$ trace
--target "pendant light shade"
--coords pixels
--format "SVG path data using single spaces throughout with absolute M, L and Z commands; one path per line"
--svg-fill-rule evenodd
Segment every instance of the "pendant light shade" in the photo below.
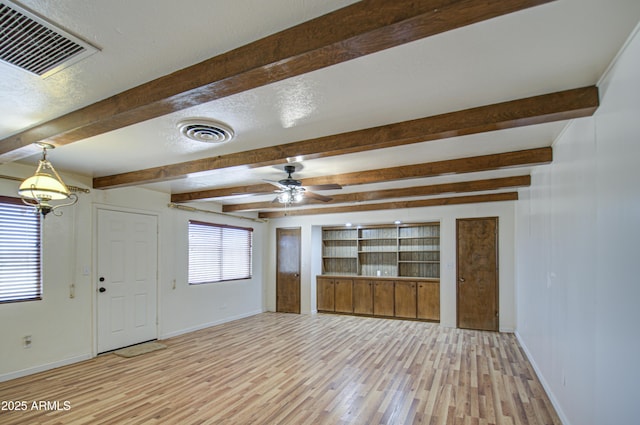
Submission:
M 69 189 L 60 177 L 49 160 L 46 159 L 47 149 L 52 149 L 55 147 L 48 144 L 41 143 L 37 144 L 43 149 L 43 157 L 39 161 L 35 174 L 22 182 L 18 190 L 18 193 L 25 204 L 35 206 L 38 212 L 45 216 L 50 212 L 60 207 L 74 205 L 77 201 L 77 196 L 71 193 Z M 63 200 L 72 200 L 70 202 L 54 205 L 49 201 L 61 201 Z
M 18 192 L 22 198 L 41 200 L 60 200 L 67 199 L 70 195 L 70 191 L 60 179 L 49 161 L 40 160 L 39 165 L 34 175 L 23 181 L 19 188 Z

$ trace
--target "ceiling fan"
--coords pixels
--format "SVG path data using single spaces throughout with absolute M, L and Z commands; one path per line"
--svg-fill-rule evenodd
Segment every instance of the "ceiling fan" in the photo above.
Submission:
M 324 202 L 329 202 L 332 198 L 315 193 L 309 190 L 323 190 L 342 189 L 341 185 L 335 183 L 318 185 L 303 186 L 301 181 L 293 178 L 291 174 L 295 172 L 295 166 L 291 165 L 286 165 L 283 170 L 288 174 L 287 178 L 277 181 L 264 180 L 267 182 L 275 186 L 279 189 L 275 191 L 278 195 L 273 201 L 288 204 L 300 202 L 305 197 L 315 199 Z

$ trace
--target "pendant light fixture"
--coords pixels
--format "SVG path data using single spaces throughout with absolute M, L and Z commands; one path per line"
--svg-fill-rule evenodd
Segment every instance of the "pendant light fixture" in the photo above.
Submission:
M 61 207 L 70 206 L 76 203 L 78 199 L 77 195 L 71 192 L 67 186 L 62 180 L 50 162 L 47 158 L 47 150 L 56 148 L 51 144 L 39 142 L 35 144 L 42 148 L 43 152 L 42 159 L 40 159 L 35 174 L 22 182 L 18 190 L 18 193 L 25 204 L 35 207 L 38 213 L 42 214 L 43 218 L 51 212 Z M 52 203 L 52 201 L 70 201 L 62 203 Z M 54 212 L 54 215 L 61 215 L 61 213 Z

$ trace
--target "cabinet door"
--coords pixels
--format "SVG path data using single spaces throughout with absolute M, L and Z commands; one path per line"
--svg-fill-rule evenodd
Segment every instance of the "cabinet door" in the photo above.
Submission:
M 353 313 L 353 283 L 351 279 L 334 279 L 335 312 L 348 313 Z
M 374 315 L 379 316 L 387 316 L 394 317 L 394 281 L 378 281 L 374 283 Z
M 353 312 L 357 314 L 373 315 L 373 281 L 357 279 L 353 281 Z
M 335 309 L 335 302 L 334 283 L 333 279 L 322 278 L 318 277 L 317 280 L 317 311 L 328 311 L 333 312 Z
M 417 301 L 416 282 L 396 281 L 395 284 L 395 316 L 402 318 L 417 318 Z
M 417 318 L 422 319 L 437 321 L 440 320 L 440 282 L 419 282 L 417 289 Z

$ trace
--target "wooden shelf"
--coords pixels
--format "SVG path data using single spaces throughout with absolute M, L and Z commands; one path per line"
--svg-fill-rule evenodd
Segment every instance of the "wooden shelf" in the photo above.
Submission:
M 440 273 L 439 269 L 440 255 L 439 245 L 440 237 L 439 223 L 419 223 L 415 224 L 391 226 L 385 225 L 377 225 L 355 228 L 323 228 L 323 245 L 322 249 L 323 261 L 323 274 L 342 274 L 366 276 L 430 277 L 438 278 Z
M 406 261 L 400 260 L 397 262 L 402 263 L 418 263 L 435 264 L 439 264 L 439 261 Z

